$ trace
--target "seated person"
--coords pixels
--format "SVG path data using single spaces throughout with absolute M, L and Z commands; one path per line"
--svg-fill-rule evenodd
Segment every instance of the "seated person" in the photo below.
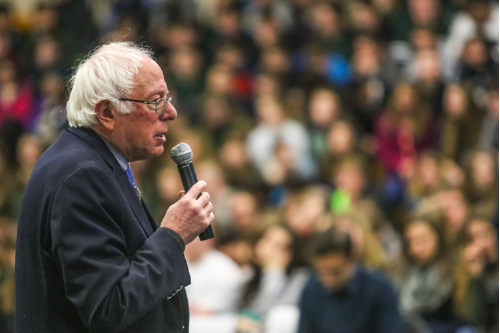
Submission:
M 397 297 L 389 281 L 380 274 L 370 271 L 359 265 L 354 256 L 352 243 L 349 235 L 332 228 L 319 235 L 313 243 L 313 262 L 316 273 L 309 281 L 303 291 L 300 306 L 300 314 L 299 333 L 399 333 L 403 332 L 403 321 L 398 309 Z

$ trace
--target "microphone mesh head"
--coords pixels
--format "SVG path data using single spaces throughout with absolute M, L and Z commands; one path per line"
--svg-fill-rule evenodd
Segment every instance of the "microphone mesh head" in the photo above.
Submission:
M 192 157 L 193 157 L 192 151 L 189 145 L 185 143 L 181 143 L 172 148 L 170 154 L 173 161 L 178 165 L 189 163 L 192 161 Z

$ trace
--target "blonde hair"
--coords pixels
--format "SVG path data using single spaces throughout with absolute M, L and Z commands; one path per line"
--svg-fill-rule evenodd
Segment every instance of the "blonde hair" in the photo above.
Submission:
M 349 221 L 352 226 L 356 227 L 360 227 L 363 234 L 363 239 L 361 252 L 359 254 L 359 259 L 366 267 L 379 270 L 383 270 L 387 269 L 388 263 L 387 257 L 373 230 L 369 220 L 364 215 L 351 211 L 343 214 L 336 215 L 333 220 L 333 225 L 338 228 L 339 220 L 344 219 Z

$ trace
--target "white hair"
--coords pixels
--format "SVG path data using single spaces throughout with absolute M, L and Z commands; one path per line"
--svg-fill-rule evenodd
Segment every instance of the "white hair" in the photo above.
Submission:
M 118 98 L 127 96 L 131 91 L 134 85 L 134 77 L 139 71 L 143 64 L 143 55 L 152 59 L 152 51 L 131 42 L 114 42 L 98 47 L 90 53 L 78 66 L 69 80 L 70 95 L 67 104 L 67 116 L 70 126 L 77 127 L 89 127 L 97 123 L 96 113 L 94 111 L 94 107 L 99 100 L 109 100 L 119 113 L 126 114 L 132 111 L 132 102 L 122 102 Z

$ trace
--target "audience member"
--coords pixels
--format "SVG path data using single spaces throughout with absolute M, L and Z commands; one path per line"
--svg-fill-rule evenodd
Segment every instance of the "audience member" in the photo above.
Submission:
M 398 302 L 396 294 L 388 280 L 380 274 L 368 270 L 359 264 L 355 258 L 352 242 L 348 234 L 333 229 L 329 229 L 315 238 L 312 253 L 316 275 L 309 280 L 303 291 L 300 305 L 301 315 L 300 313 L 299 333 L 332 332 L 378 332 L 390 333 L 403 332 L 403 321 L 398 309 Z
M 418 218 L 408 222 L 404 231 L 404 256 L 402 260 L 396 267 L 393 276 L 398 289 L 402 309 L 408 316 L 418 316 L 422 318 L 432 333 L 451 333 L 460 327 L 460 323 L 453 312 L 453 298 L 454 286 L 451 278 L 454 267 L 454 260 L 449 252 L 444 238 L 444 234 L 436 223 L 426 218 Z

